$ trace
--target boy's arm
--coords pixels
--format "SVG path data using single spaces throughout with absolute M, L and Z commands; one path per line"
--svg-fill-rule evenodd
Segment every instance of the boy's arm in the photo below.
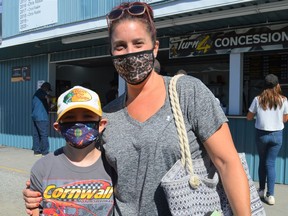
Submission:
M 26 198 L 31 198 L 31 196 L 26 197 L 24 191 L 27 192 L 28 192 L 34 196 L 35 198 L 35 196 L 40 194 L 40 196 L 38 199 L 42 200 L 42 196 L 43 180 L 43 175 L 42 170 L 43 161 L 40 159 L 34 164 L 31 170 L 30 179 L 30 184 L 28 189 L 26 188 L 23 192 L 25 203 L 26 207 L 26 211 L 29 215 L 29 211 L 27 211 L 27 207 L 30 204 L 34 204 L 32 203 L 27 203 L 27 199 L 25 199 Z M 30 207 L 30 214 L 31 216 L 31 211 L 33 216 L 39 216 L 40 212 L 40 203 L 37 203 L 35 206 L 35 202 L 33 207 L 32 205 Z M 26 186 L 27 184 L 29 182 L 26 182 Z
M 32 191 L 30 188 L 30 181 L 29 179 L 26 183 L 26 188 L 22 191 L 23 197 L 25 204 L 26 208 L 26 212 L 28 215 L 32 215 L 32 211 L 34 208 L 38 208 L 42 199 L 41 193 L 36 191 Z

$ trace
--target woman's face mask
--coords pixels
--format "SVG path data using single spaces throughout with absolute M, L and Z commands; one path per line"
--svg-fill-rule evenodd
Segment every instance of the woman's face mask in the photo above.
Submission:
M 128 83 L 132 85 L 136 85 L 139 84 L 145 80 L 149 75 L 153 69 L 154 65 L 154 59 L 153 48 L 152 50 L 148 50 L 134 53 L 131 53 L 123 55 L 112 56 L 113 63 L 119 75 Z
M 76 148 L 81 149 L 86 147 L 98 139 L 99 135 L 99 129 L 98 131 L 99 125 L 99 121 L 95 121 L 91 122 L 74 122 L 60 123 L 60 130 L 67 143 Z

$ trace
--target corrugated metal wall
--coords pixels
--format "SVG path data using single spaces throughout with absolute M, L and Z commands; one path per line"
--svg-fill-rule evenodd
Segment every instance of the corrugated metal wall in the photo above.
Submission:
M 103 44 L 105 45 L 94 46 L 64 51 L 53 53 L 51 53 L 50 58 L 50 62 L 54 62 L 79 59 L 95 57 L 104 56 L 109 56 L 110 54 L 110 44 Z M 158 39 L 160 43 L 160 50 L 169 48 L 169 38 L 164 38 L 160 38 Z
M 42 27 L 45 28 L 49 28 L 53 27 L 81 21 L 86 20 L 92 19 L 104 16 L 115 6 L 123 2 L 129 2 L 129 0 L 58 0 L 58 23 L 55 24 L 48 27 Z M 22 34 L 19 31 L 19 0 L 3 0 L 3 15 L 2 13 L 3 20 L 2 29 L 3 27 L 2 34 L 2 38 L 8 38 L 17 35 Z M 130 0 L 131 3 L 135 0 Z
M 0 144 L 22 148 L 30 149 L 32 146 L 32 134 L 31 105 L 31 100 L 33 95 L 37 88 L 37 80 L 48 80 L 48 55 L 42 55 L 34 57 L 17 59 L 3 62 L 0 62 L 0 90 L 1 94 L 0 99 Z M 31 81 L 11 82 L 12 68 L 20 66 L 26 66 L 30 65 Z
M 110 55 L 109 48 L 108 44 L 95 47 L 93 46 L 85 48 L 77 49 L 66 51 L 54 53 L 51 54 L 50 61 L 53 62 L 75 59 L 80 59 L 92 57 L 97 57 L 105 55 Z
M 255 140 L 255 135 L 256 131 L 254 126 L 255 122 L 253 121 L 248 121 L 243 117 L 229 118 L 229 124 L 233 139 L 236 146 L 238 152 L 245 152 L 251 175 L 253 179 L 258 181 L 258 170 L 259 158 L 257 152 Z M 284 131 L 283 140 L 283 144 L 279 154 L 276 161 L 276 183 L 288 184 L 288 130 L 286 124 Z

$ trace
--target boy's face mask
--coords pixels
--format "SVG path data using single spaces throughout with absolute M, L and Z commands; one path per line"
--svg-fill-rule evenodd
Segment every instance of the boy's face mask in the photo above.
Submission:
M 80 149 L 84 148 L 91 144 L 98 139 L 99 135 L 99 121 L 95 121 L 91 122 L 75 122 L 59 123 L 60 127 L 61 134 L 62 134 L 68 144 L 75 148 Z

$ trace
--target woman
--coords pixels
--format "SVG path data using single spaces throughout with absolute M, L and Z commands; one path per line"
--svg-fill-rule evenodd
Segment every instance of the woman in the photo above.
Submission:
M 259 181 L 259 188 L 258 192 L 260 197 L 265 199 L 268 204 L 273 205 L 275 204 L 274 189 L 276 175 L 275 170 L 275 164 L 276 158 L 279 152 L 282 145 L 284 124 L 287 120 L 288 116 L 288 107 L 287 98 L 282 95 L 281 88 L 278 81 L 278 77 L 273 74 L 270 74 L 265 77 L 265 87 L 261 94 L 254 98 L 248 112 L 247 116 L 247 120 L 253 120 L 256 114 L 256 120 L 255 124 L 256 132 L 256 138 L 257 148 L 259 156 L 259 165 L 258 169 Z M 266 177 L 267 179 L 267 191 L 265 197 L 265 187 Z
M 167 92 L 167 88 L 170 78 L 161 76 L 154 71 L 153 64 L 158 52 L 159 43 L 156 39 L 156 30 L 153 21 L 153 13 L 151 7 L 145 3 L 135 2 L 137 3 L 123 3 L 110 12 L 107 17 L 113 63 L 120 76 L 126 81 L 127 89 L 125 93 L 104 108 L 105 116 L 110 121 L 104 134 L 106 141 L 104 145 L 107 160 L 117 173 L 117 178 L 115 182 L 115 215 L 170 215 L 164 193 L 160 186 L 160 180 L 165 174 L 180 157 L 178 138 Z M 234 213 L 241 216 L 250 215 L 250 200 L 248 182 L 232 140 L 226 118 L 214 96 L 202 82 L 190 76 L 179 78 L 178 85 L 181 106 L 185 119 L 190 146 L 193 159 L 200 158 L 208 153 L 220 173 L 226 192 Z M 24 194 L 27 200 L 28 192 L 27 189 Z M 29 208 L 33 206 L 26 203 Z

